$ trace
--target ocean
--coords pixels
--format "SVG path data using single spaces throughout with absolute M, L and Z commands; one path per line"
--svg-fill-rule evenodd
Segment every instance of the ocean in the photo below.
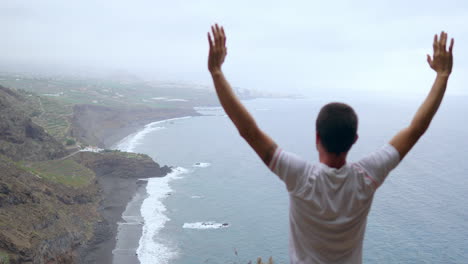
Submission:
M 174 166 L 174 171 L 166 177 L 149 179 L 140 209 L 143 232 L 136 250 L 140 263 L 179 264 L 210 263 L 247 263 L 259 257 L 266 259 L 271 255 L 276 263 L 288 263 L 288 196 L 283 184 L 262 162 L 243 140 L 220 107 L 197 108 L 203 116 L 180 118 L 148 124 L 143 130 L 124 139 L 119 145 L 119 149 L 149 154 L 158 163 Z M 428 131 L 377 191 L 369 217 L 364 244 L 364 263 L 465 263 L 468 258 L 468 141 L 468 125 L 464 114 L 468 113 L 467 97 L 453 97 L 447 96 Z M 315 117 L 327 99 L 257 99 L 244 102 L 257 121 L 258 125 L 282 147 L 314 162 L 319 159 L 315 149 Z M 349 162 L 355 161 L 389 141 L 397 132 L 408 124 L 424 97 L 407 98 L 339 98 L 354 107 L 359 117 L 359 139 L 349 154 Z

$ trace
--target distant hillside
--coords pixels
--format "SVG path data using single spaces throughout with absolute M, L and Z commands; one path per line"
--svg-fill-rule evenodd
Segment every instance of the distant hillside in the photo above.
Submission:
M 199 114 L 191 108 L 156 108 L 144 107 L 122 108 L 93 105 L 75 105 L 73 109 L 73 117 L 71 121 L 71 128 L 70 135 L 79 141 L 104 148 L 109 148 L 119 140 L 141 128 L 148 123 L 160 120 L 185 116 L 194 116 Z
M 35 161 L 59 158 L 65 156 L 67 152 L 61 143 L 44 131 L 45 130 L 30 119 L 33 112 L 28 102 L 27 98 L 7 88 L 0 86 L 0 153 L 16 161 L 21 160 Z

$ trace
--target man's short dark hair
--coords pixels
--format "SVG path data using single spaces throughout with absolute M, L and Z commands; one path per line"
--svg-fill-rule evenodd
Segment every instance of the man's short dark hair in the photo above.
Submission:
M 331 153 L 339 154 L 344 152 L 348 152 L 355 141 L 357 133 L 358 122 L 358 118 L 354 110 L 348 104 L 333 102 L 323 106 L 318 115 L 316 122 L 316 131 L 320 137 L 320 141 L 325 150 Z

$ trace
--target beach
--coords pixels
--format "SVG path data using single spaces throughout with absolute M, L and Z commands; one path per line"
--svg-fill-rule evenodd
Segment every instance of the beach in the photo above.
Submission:
M 144 219 L 141 213 L 141 210 L 144 200 L 148 197 L 146 189 L 148 183 L 148 179 L 157 175 L 140 175 L 141 178 L 127 177 L 120 175 L 98 175 L 97 180 L 101 190 L 101 194 L 103 198 L 100 205 L 101 214 L 105 220 L 95 227 L 95 236 L 89 244 L 88 250 L 83 254 L 87 263 L 124 263 L 128 264 L 139 263 L 137 252 L 142 235 Z M 118 141 L 110 143 L 108 147 L 110 148 L 128 152 L 132 152 L 139 141 L 142 138 L 148 133 L 155 130 L 163 129 L 160 124 L 174 120 L 188 118 L 187 116 L 167 119 L 152 122 L 144 126 L 139 126 L 125 127 L 124 130 L 133 132 L 131 135 L 125 135 L 116 131 L 121 137 Z

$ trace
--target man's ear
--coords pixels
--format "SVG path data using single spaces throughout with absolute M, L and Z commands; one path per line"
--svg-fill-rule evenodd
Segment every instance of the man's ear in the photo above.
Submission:
M 359 137 L 357 133 L 355 136 L 355 138 L 353 143 L 354 145 L 357 141 Z

